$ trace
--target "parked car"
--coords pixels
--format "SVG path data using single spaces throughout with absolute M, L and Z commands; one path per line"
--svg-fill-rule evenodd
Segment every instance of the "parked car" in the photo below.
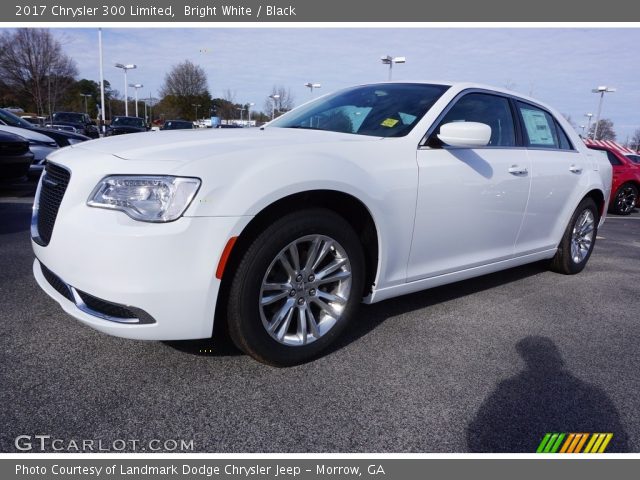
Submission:
M 640 165 L 640 154 L 630 153 L 624 155 L 635 164 L 638 165 Z
M 33 155 L 33 159 L 28 170 L 29 177 L 36 178 L 42 173 L 48 155 L 59 148 L 56 142 L 48 136 L 32 130 L 4 125 L 0 125 L 0 132 L 10 133 L 25 138 L 28 142 L 30 151 Z
M 134 339 L 171 340 L 211 337 L 214 322 L 224 322 L 235 344 L 256 359 L 275 365 L 291 365 L 309 360 L 327 348 L 356 316 L 359 302 L 370 303 L 544 259 L 554 271 L 573 275 L 583 270 L 594 248 L 598 228 L 605 219 L 611 184 L 611 166 L 603 156 L 588 149 L 560 113 L 532 99 L 505 90 L 474 84 L 413 83 L 382 83 L 352 87 L 316 99 L 289 112 L 260 129 L 234 129 L 193 133 L 176 131 L 160 135 L 120 136 L 77 145 L 51 155 L 35 201 L 33 220 L 34 275 L 41 288 L 79 321 L 106 333 Z
M 20 116 L 20 118 L 37 127 L 44 127 L 45 125 L 45 117 L 28 115 L 24 115 Z
M 167 120 L 164 124 L 159 130 L 172 130 L 189 129 L 193 129 L 194 127 L 193 123 L 189 121 L 179 120 Z
M 29 151 L 29 141 L 22 137 L 11 133 L 0 131 L 0 180 L 2 181 L 20 178 L 27 175 L 34 155 Z
M 137 117 L 117 116 L 112 119 L 110 126 L 106 130 L 106 135 L 109 136 L 133 133 L 147 132 L 147 128 L 144 119 Z
M 96 125 L 87 114 L 83 113 L 69 112 L 54 112 L 51 121 L 47 126 L 60 130 L 72 128 L 76 131 L 72 133 L 78 133 L 91 138 L 99 138 L 99 132 Z
M 59 147 L 63 147 L 89 140 L 89 137 L 75 133 L 60 131 L 49 128 L 36 126 L 8 111 L 0 108 L 0 125 L 6 125 L 31 130 L 47 136 L 51 138 L 57 143 Z
M 629 215 L 640 202 L 639 192 L 640 190 L 640 166 L 636 164 L 630 156 L 634 154 L 628 152 L 626 148 L 612 141 L 595 141 L 588 139 L 584 141 L 590 149 L 597 150 L 604 152 L 612 166 L 613 172 L 611 195 L 609 203 L 609 212 L 619 215 Z

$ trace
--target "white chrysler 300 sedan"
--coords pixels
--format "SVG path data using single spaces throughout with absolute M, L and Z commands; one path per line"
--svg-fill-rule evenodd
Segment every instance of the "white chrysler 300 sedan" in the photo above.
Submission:
M 31 233 L 35 252 L 34 273 L 39 285 L 71 315 L 102 332 L 133 339 L 166 340 L 205 338 L 212 336 L 214 321 L 224 323 L 235 345 L 258 360 L 275 365 L 290 365 L 309 360 L 333 342 L 355 316 L 359 302 L 374 302 L 535 261 L 549 260 L 551 269 L 566 274 L 581 272 L 588 260 L 607 209 L 612 173 L 607 159 L 587 149 L 568 122 L 552 108 L 509 91 L 473 84 L 415 83 L 383 83 L 352 87 L 319 98 L 287 113 L 261 129 L 158 132 L 134 134 L 78 144 L 50 155 L 35 198 Z

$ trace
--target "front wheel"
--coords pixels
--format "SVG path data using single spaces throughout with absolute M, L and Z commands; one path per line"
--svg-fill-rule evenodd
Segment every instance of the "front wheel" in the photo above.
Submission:
M 627 183 L 620 186 L 616 192 L 610 209 L 611 212 L 620 215 L 629 215 L 635 207 L 638 199 L 638 189 L 633 183 Z
M 294 365 L 310 360 L 332 343 L 347 325 L 362 298 L 364 275 L 364 257 L 359 239 L 352 227 L 340 216 L 331 211 L 323 209 L 310 209 L 286 215 L 261 232 L 244 253 L 232 280 L 228 301 L 227 318 L 231 338 L 239 348 L 261 362 L 278 366 Z
M 595 244 L 599 217 L 597 207 L 593 199 L 585 197 L 579 205 L 572 216 L 570 221 L 566 229 L 557 251 L 551 263 L 551 269 L 559 273 L 568 274 L 575 274 L 581 272 L 584 268 L 593 250 Z

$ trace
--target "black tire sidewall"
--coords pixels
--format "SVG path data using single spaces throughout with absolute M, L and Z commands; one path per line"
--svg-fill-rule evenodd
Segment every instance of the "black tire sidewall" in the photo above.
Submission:
M 315 357 L 338 337 L 347 325 L 362 298 L 364 275 L 364 259 L 361 245 L 357 236 L 350 225 L 340 216 L 331 211 L 323 209 L 314 209 L 292 213 L 282 218 L 263 231 L 247 249 L 234 276 L 229 293 L 227 316 L 231 337 L 238 347 L 260 361 L 278 366 L 286 366 L 302 363 Z M 271 337 L 264 327 L 261 318 L 258 304 L 259 294 L 264 276 L 271 263 L 281 250 L 296 239 L 313 234 L 325 235 L 335 240 L 345 249 L 351 265 L 352 280 L 350 297 L 338 323 L 320 338 L 307 345 L 294 347 L 281 344 Z
M 638 201 L 638 188 L 632 183 L 625 183 L 619 187 L 615 193 L 614 198 L 614 204 L 611 209 L 613 214 L 622 215 L 628 215 L 634 210 L 632 209 L 628 212 L 623 212 L 619 210 L 617 202 L 618 195 L 620 194 L 623 189 L 631 187 L 635 190 L 636 194 L 636 206 Z

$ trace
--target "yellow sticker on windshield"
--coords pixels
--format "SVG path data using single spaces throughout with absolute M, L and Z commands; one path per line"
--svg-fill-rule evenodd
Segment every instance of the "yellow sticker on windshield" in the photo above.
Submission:
M 386 118 L 381 124 L 381 126 L 388 127 L 390 128 L 395 126 L 399 121 L 400 120 L 390 118 Z

